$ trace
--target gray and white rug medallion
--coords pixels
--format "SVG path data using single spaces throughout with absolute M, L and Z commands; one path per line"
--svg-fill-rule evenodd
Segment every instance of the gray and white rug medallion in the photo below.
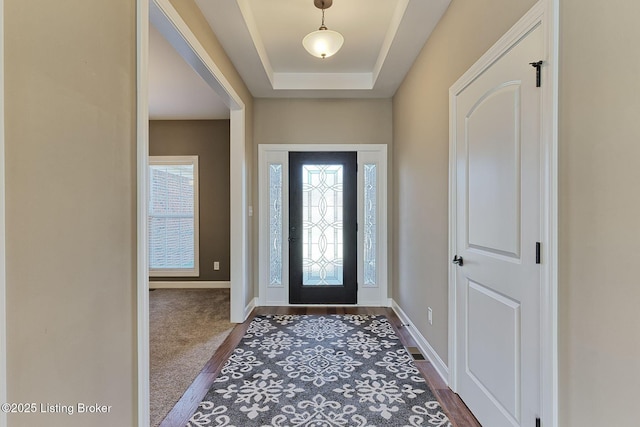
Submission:
M 223 427 L 269 426 L 273 427 L 298 426 L 311 427 L 420 426 L 451 427 L 450 422 L 385 316 L 369 315 L 267 315 L 254 318 L 241 342 L 233 353 L 187 425 L 191 427 L 219 426 Z

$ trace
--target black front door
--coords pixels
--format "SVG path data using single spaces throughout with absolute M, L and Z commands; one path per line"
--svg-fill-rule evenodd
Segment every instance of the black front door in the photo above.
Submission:
M 356 304 L 357 297 L 357 152 L 289 152 L 289 274 L 290 304 Z

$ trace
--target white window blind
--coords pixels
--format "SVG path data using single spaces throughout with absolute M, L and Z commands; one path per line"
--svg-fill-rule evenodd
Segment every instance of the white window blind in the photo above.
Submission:
M 149 275 L 154 276 L 199 276 L 199 269 L 198 172 L 198 156 L 150 156 L 149 161 L 149 200 L 148 207 Z

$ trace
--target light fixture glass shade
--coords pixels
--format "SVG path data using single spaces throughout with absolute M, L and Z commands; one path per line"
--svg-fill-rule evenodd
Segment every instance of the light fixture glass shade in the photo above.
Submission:
M 344 43 L 344 37 L 338 32 L 326 29 L 322 29 L 310 33 L 304 37 L 302 43 L 305 49 L 312 55 L 323 59 L 331 56 L 338 52 Z

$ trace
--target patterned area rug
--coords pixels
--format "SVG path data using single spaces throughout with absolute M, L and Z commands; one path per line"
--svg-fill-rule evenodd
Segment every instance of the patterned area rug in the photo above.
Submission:
M 271 315 L 256 317 L 188 424 L 189 427 L 219 426 L 270 426 L 274 427 L 295 426 L 315 427 L 352 426 L 424 426 L 451 427 L 450 422 L 385 316 L 367 315 Z

